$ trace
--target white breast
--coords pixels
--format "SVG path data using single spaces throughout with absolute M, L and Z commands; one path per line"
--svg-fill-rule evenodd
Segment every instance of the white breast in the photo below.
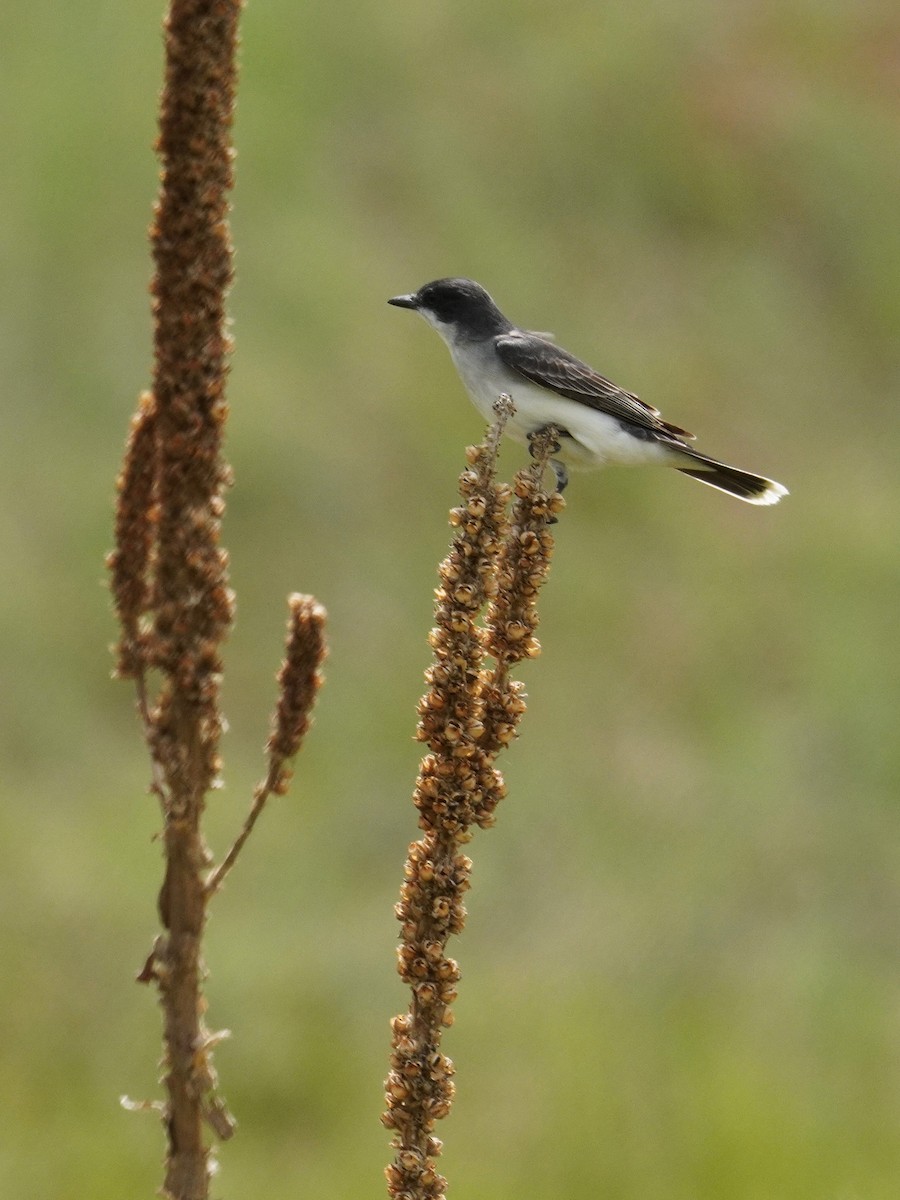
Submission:
M 562 440 L 562 451 L 557 457 L 576 466 L 598 467 L 606 463 L 633 465 L 670 462 L 673 453 L 663 445 L 636 437 L 626 431 L 616 418 L 534 384 L 508 369 L 497 356 L 491 344 L 453 343 L 446 339 L 458 372 L 476 407 L 487 421 L 494 420 L 493 405 L 500 394 L 507 393 L 512 399 L 517 409 L 507 426 L 507 433 L 516 440 L 525 443 L 529 434 L 553 423 L 571 435 Z

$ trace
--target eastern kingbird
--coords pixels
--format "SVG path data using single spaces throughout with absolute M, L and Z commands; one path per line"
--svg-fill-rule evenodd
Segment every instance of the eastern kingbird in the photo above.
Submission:
M 506 427 L 511 436 L 524 443 L 540 430 L 552 425 L 559 431 L 559 448 L 551 459 L 560 492 L 568 482 L 566 463 L 579 467 L 598 467 L 607 463 L 666 465 L 754 505 L 776 504 L 788 491 L 782 484 L 722 463 L 695 450 L 684 442 L 694 436 L 678 426 L 664 421 L 656 408 L 620 388 L 542 334 L 517 328 L 502 314 L 489 294 L 476 282 L 463 278 L 445 278 L 426 283 L 417 292 L 390 298 L 389 304 L 417 311 L 443 337 L 458 372 L 477 409 L 487 420 L 494 420 L 493 404 L 502 393 L 510 396 L 516 409 Z

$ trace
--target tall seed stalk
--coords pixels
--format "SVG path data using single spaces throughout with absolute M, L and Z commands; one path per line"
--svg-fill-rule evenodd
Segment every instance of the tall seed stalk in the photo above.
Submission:
M 461 504 L 449 513 L 455 534 L 447 557 L 440 563 L 434 627 L 429 638 L 435 657 L 425 676 L 429 688 L 420 701 L 417 737 L 429 747 L 421 762 L 413 799 L 424 835 L 410 846 L 396 915 L 402 926 L 397 969 L 411 991 L 409 1010 L 393 1019 L 390 1071 L 385 1084 L 386 1108 L 382 1121 L 393 1133 L 394 1158 L 385 1171 L 392 1200 L 442 1200 L 448 1183 L 436 1168 L 442 1145 L 434 1132 L 437 1121 L 448 1115 L 454 1094 L 454 1065 L 441 1049 L 443 1030 L 451 1024 L 460 974 L 458 963 L 446 953 L 449 937 L 462 931 L 466 915 L 463 898 L 470 885 L 471 861 L 463 851 L 477 826 L 490 827 L 506 786 L 495 764 L 498 753 L 514 739 L 526 703 L 521 684 L 509 677 L 514 664 L 538 654 L 536 598 L 548 572 L 553 549 L 551 527 L 564 503 L 561 495 L 544 491 L 542 481 L 556 440 L 551 428 L 532 439 L 533 465 L 517 474 L 513 488 L 496 481 L 497 452 L 503 428 L 513 409 L 508 397 L 499 398 L 496 420 L 482 445 L 468 449 L 468 467 L 459 478 Z
M 325 613 L 311 596 L 292 595 L 279 694 L 268 745 L 268 767 L 241 832 L 220 865 L 214 868 L 201 825 L 207 796 L 220 781 L 222 646 L 232 625 L 234 604 L 220 531 L 230 471 L 222 453 L 229 351 L 225 303 L 233 274 L 228 218 L 232 174 L 231 128 L 234 101 L 239 0 L 173 0 L 165 24 L 165 80 L 161 100 L 158 147 L 162 167 L 160 192 L 152 226 L 154 345 L 153 389 L 142 397 L 133 422 L 118 483 L 114 550 L 109 557 L 112 593 L 120 626 L 116 674 L 134 680 L 139 714 L 151 761 L 151 785 L 162 810 L 165 873 L 157 904 L 162 929 L 137 979 L 157 985 L 163 1014 L 163 1118 L 168 1140 L 162 1194 L 172 1200 L 206 1200 L 214 1164 L 204 1129 L 210 1126 L 221 1140 L 231 1136 L 235 1124 L 218 1092 L 211 1051 L 222 1035 L 206 1028 L 202 944 L 209 902 L 235 861 L 269 795 L 285 792 L 321 678 Z

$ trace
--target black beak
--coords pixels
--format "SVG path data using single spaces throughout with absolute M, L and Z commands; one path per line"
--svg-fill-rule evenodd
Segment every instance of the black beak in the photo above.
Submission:
M 418 308 L 418 302 L 415 294 L 408 294 L 406 295 L 400 295 L 389 299 L 388 302 L 391 305 L 414 310 Z

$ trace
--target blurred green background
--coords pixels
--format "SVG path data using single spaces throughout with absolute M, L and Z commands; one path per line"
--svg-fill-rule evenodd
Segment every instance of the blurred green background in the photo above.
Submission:
M 900 1173 L 900 892 L 897 587 L 900 248 L 897 90 L 900 20 L 894 5 L 793 0 L 518 3 L 372 0 L 350 6 L 252 0 L 244 16 L 233 227 L 237 250 L 229 455 L 237 474 L 225 525 L 240 616 L 228 650 L 226 788 L 210 800 L 209 840 L 221 855 L 240 822 L 261 763 L 289 590 L 314 591 L 331 613 L 328 682 L 289 797 L 272 804 L 212 914 L 208 944 L 210 1025 L 235 1035 L 216 1054 L 224 1092 L 241 1123 L 214 1191 L 218 1196 L 382 1196 L 388 1138 L 378 1121 L 391 1015 L 407 1003 L 394 969 L 394 902 L 416 818 L 409 799 L 419 753 L 412 736 L 434 586 L 464 447 L 482 432 L 436 336 L 384 300 L 444 273 L 477 277 L 518 323 L 552 330 L 572 349 L 700 435 L 701 448 L 785 482 L 793 494 L 776 509 L 752 509 L 668 471 L 575 475 L 542 608 L 543 656 L 522 670 L 531 697 L 496 828 L 475 838 L 469 926 L 454 948 L 464 970 L 456 1024 L 445 1040 L 459 1072 L 442 1165 L 458 1200 L 521 1200 L 576 1195 L 632 1200 L 873 1200 L 897 1196 Z M 127 685 L 109 682 L 113 622 L 104 585 L 114 483 L 130 413 L 150 374 L 147 229 L 158 171 L 151 151 L 161 64 L 158 3 L 33 3 L 3 9 L 0 354 L 2 358 L 0 670 L 2 677 L 0 1189 L 19 1198 L 151 1196 L 161 1180 L 158 1121 L 122 1112 L 116 1097 L 155 1098 L 160 1021 L 153 994 L 131 982 L 152 942 L 161 865 L 146 762 Z M 524 456 L 513 446 L 501 462 L 512 473 Z

